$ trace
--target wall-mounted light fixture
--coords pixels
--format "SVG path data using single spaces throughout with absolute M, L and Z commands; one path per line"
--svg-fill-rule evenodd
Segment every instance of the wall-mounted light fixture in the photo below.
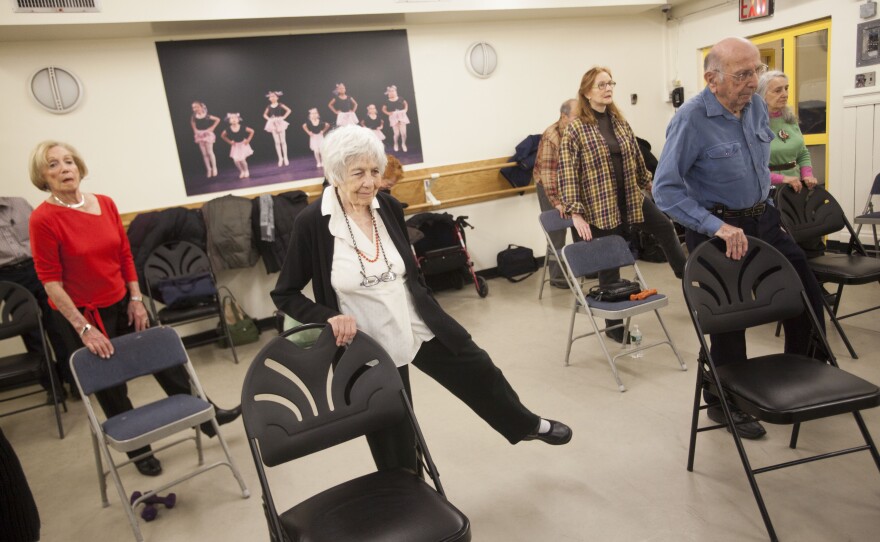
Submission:
M 489 78 L 497 66 L 497 54 L 494 48 L 490 44 L 481 41 L 471 45 L 466 52 L 465 61 L 467 67 L 470 72 L 477 77 L 482 78 Z
M 29 84 L 30 94 L 41 107 L 53 113 L 60 114 L 66 113 L 74 109 L 81 101 L 83 94 L 83 88 L 79 79 L 71 72 L 65 69 L 53 66 L 49 66 L 37 70 L 31 78 Z

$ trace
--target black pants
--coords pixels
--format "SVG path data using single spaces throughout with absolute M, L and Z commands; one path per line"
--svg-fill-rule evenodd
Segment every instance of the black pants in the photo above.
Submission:
M 646 197 L 643 201 L 642 209 L 644 218 L 643 222 L 630 224 L 631 228 L 646 232 L 654 236 L 658 242 L 676 276 L 681 276 L 686 260 L 673 224 L 667 216 L 660 211 L 652 200 Z M 599 238 L 612 235 L 618 235 L 628 240 L 629 236 L 626 225 L 622 224 L 612 229 L 601 229 L 591 225 L 591 233 L 594 238 Z M 598 272 L 599 284 L 604 285 L 617 281 L 620 277 L 619 269 L 615 268 Z M 576 231 L 572 228 L 574 239 L 582 240 Z
M 9 281 L 25 287 L 37 300 L 42 312 L 43 326 L 46 331 L 57 361 L 56 368 L 61 379 L 68 382 L 72 382 L 69 370 L 69 356 L 71 351 L 66 348 L 62 335 L 53 324 L 50 315 L 52 311 L 48 303 L 48 297 L 42 284 L 38 279 L 32 259 L 17 265 L 0 267 L 0 281 Z M 33 331 L 21 336 L 28 352 L 34 352 L 43 353 L 43 342 L 38 331 Z M 51 390 L 48 379 L 49 375 L 41 375 L 41 382 L 44 388 Z
M 128 324 L 127 308 L 128 304 L 127 294 L 120 302 L 105 308 L 98 309 L 109 339 L 135 331 L 134 326 Z M 132 410 L 133 406 L 127 394 L 127 385 L 123 384 L 97 392 L 95 395 L 107 418 Z M 176 366 L 154 374 L 154 376 L 167 395 L 182 394 L 191 394 L 188 375 L 182 366 Z M 55 324 L 61 331 L 68 349 L 72 352 L 83 346 L 77 332 L 58 311 L 52 311 Z M 128 453 L 130 458 L 150 450 L 149 446 Z
M 6 542 L 33 542 L 40 540 L 40 516 L 32 493 L 18 457 L 0 427 L 0 528 L 2 528 L 2 539 Z
M 551 203 L 542 184 L 536 184 L 536 192 L 541 212 L 552 210 L 556 209 Z M 558 231 L 548 232 L 548 236 L 556 250 L 560 255 L 566 241 L 566 232 L 564 229 Z M 549 268 L 549 278 L 554 282 L 559 282 L 563 284 L 567 284 L 557 261 L 551 261 Z M 549 253 L 545 257 L 549 257 Z
M 726 223 L 742 229 L 747 235 L 761 239 L 780 251 L 791 263 L 799 276 L 824 333 L 824 316 L 821 289 L 813 273 L 809 267 L 804 252 L 782 227 L 778 210 L 774 206 L 768 205 L 764 213 L 758 217 L 723 218 Z M 710 335 L 710 351 L 716 366 L 747 360 L 745 330 L 727 333 Z M 804 313 L 799 316 L 782 322 L 785 332 L 785 352 L 806 355 L 811 345 L 811 326 L 808 315 Z M 686 242 L 691 252 L 710 237 L 691 230 L 686 230 Z M 713 395 L 704 392 L 704 398 L 708 404 L 718 403 L 718 399 Z
M 412 364 L 432 378 L 460 399 L 492 427 L 513 444 L 537 429 L 540 419 L 523 405 L 499 368 L 495 366 L 488 354 L 470 340 L 455 354 L 435 338 L 430 341 L 423 343 Z M 401 467 L 417 470 L 416 438 L 409 421 L 405 421 L 396 426 L 367 436 L 376 465 L 380 470 Z M 408 396 L 412 398 L 407 365 L 399 369 Z

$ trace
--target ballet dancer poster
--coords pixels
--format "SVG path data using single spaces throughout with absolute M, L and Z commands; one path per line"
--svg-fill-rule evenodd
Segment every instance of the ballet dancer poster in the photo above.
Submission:
M 417 111 L 406 30 L 158 42 L 156 46 L 187 196 L 298 180 L 324 177 L 320 149 L 325 133 L 337 126 L 356 123 L 372 130 L 388 152 L 405 164 L 423 162 Z

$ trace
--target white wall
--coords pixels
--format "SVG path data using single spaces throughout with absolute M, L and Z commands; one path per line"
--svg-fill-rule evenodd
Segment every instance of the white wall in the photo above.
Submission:
M 755 21 L 739 23 L 737 13 L 737 1 L 721 5 L 716 1 L 695 2 L 674 8 L 672 14 L 676 19 L 669 23 L 669 44 L 673 70 L 671 75 L 680 77 L 686 89 L 686 96 L 692 96 L 703 88 L 700 50 L 727 36 L 748 37 L 828 17 L 832 18 L 830 47 L 829 146 L 829 167 L 828 188 L 851 218 L 856 210 L 860 211 L 867 196 L 867 187 L 876 171 L 866 180 L 867 172 L 857 171 L 844 161 L 847 142 L 852 136 L 844 122 L 844 101 L 860 96 L 876 93 L 878 88 L 854 89 L 854 74 L 870 70 L 880 71 L 880 66 L 857 68 L 855 52 L 857 25 L 864 22 L 859 16 L 860 0 L 790 0 L 776 2 L 776 11 L 773 17 Z
M 631 17 L 582 18 L 500 22 L 409 25 L 408 33 L 426 167 L 511 155 L 516 144 L 528 134 L 539 133 L 557 117 L 560 102 L 575 95 L 581 74 L 594 63 L 610 66 L 618 83 L 618 103 L 638 134 L 660 147 L 671 107 L 661 99 L 665 87 L 663 35 L 665 31 L 663 18 L 658 13 Z M 45 196 L 30 185 L 27 176 L 27 158 L 34 143 L 47 138 L 63 139 L 77 146 L 92 170 L 84 189 L 113 196 L 122 213 L 209 199 L 213 196 L 186 198 L 153 38 L 0 42 L 0 89 L 8 128 L 2 135 L 4 158 L 0 163 L 3 194 L 22 196 L 37 205 Z M 538 256 L 544 253 L 544 241 L 537 224 L 537 203 L 534 195 L 455 208 L 449 212 L 469 215 L 476 228 L 469 237 L 469 246 L 478 269 L 494 267 L 496 253 L 512 242 L 532 247 Z M 34 71 L 49 64 L 68 68 L 81 78 L 86 89 L 83 105 L 68 115 L 55 115 L 43 111 L 28 97 L 27 82 Z M 267 316 L 272 309 L 267 293 L 274 281 L 259 264 L 254 270 L 229 272 L 223 275 L 254 316 Z M 499 53 L 498 71 L 488 80 L 475 79 L 464 68 L 464 54 L 469 44 L 479 40 L 491 41 Z M 638 106 L 629 105 L 629 94 L 639 94 Z M 283 184 L 249 190 L 282 189 Z

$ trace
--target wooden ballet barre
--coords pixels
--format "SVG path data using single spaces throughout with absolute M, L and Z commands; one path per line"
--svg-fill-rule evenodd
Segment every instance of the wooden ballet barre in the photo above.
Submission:
M 426 178 L 430 178 L 432 174 L 436 173 L 441 177 L 448 177 L 486 171 L 503 168 L 517 166 L 517 162 L 506 162 L 508 163 L 492 164 L 478 167 L 449 171 L 438 171 L 426 174 L 422 172 L 427 170 L 419 170 L 413 173 L 418 173 L 417 176 L 405 176 L 398 184 L 406 183 L 421 182 Z
M 514 187 L 507 189 L 500 190 L 439 200 L 439 205 L 434 205 L 429 202 L 409 205 L 405 210 L 406 214 L 423 211 L 430 211 L 434 209 L 441 209 L 455 206 L 459 204 L 476 203 L 484 200 L 521 194 L 523 193 L 534 192 L 536 188 L 534 184 L 521 187 Z

